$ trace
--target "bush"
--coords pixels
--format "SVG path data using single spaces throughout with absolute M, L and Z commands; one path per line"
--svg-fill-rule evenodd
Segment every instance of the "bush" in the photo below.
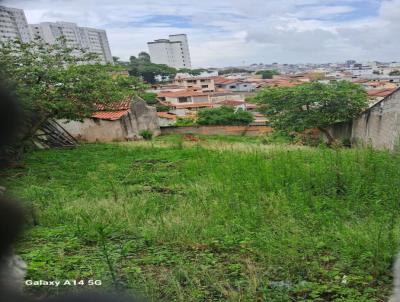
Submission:
M 280 130 L 276 130 L 270 133 L 266 136 L 262 138 L 262 143 L 265 144 L 285 144 L 292 143 L 294 139 L 294 137 L 288 133 L 284 131 Z
M 251 123 L 254 119 L 252 114 L 248 112 L 241 109 L 236 110 L 230 107 L 223 107 L 225 106 L 219 108 L 205 109 L 200 110 L 198 114 L 198 118 L 197 123 L 200 125 L 247 125 Z
M 148 105 L 154 105 L 158 103 L 157 96 L 157 94 L 156 93 L 148 92 L 143 92 L 145 93 L 141 93 L 140 96 Z
M 156 108 L 157 112 L 168 112 L 171 108 L 170 106 L 164 105 L 156 105 Z
M 272 79 L 274 75 L 279 75 L 279 72 L 276 70 L 262 70 L 264 71 L 259 71 L 255 74 L 260 75 L 262 75 L 262 78 L 265 79 Z
M 192 126 L 196 125 L 196 122 L 191 118 L 186 118 L 178 117 L 176 121 L 175 126 Z
M 142 136 L 144 140 L 152 140 L 153 136 L 153 135 L 152 131 L 148 130 L 143 130 L 139 132 L 140 136 Z

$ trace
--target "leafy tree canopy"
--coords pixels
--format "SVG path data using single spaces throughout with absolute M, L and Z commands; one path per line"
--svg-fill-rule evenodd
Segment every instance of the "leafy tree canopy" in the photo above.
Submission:
M 262 75 L 262 78 L 265 79 L 272 79 L 274 75 L 279 75 L 279 72 L 276 70 L 262 70 L 255 73 L 258 75 Z
M 236 110 L 231 107 L 222 106 L 222 107 L 217 108 L 203 109 L 198 112 L 198 118 L 197 123 L 200 125 L 247 125 L 251 123 L 254 119 L 252 114 L 248 112 L 241 109 Z
M 220 70 L 217 72 L 221 75 L 223 75 L 235 73 L 250 73 L 252 72 L 246 69 L 238 68 L 229 68 L 227 69 Z
M 266 89 L 260 92 L 254 99 L 263 106 L 263 111 L 267 114 L 272 126 L 278 130 L 295 131 L 304 131 L 305 129 L 316 128 L 325 133 L 330 143 L 334 140 L 329 133 L 327 127 L 335 123 L 347 121 L 357 116 L 361 111 L 367 107 L 367 95 L 365 90 L 360 85 L 345 81 L 333 82 L 335 83 L 326 84 L 315 82 L 302 85 L 290 88 L 275 87 Z
M 400 70 L 394 70 L 390 72 L 389 75 L 390 76 L 400 76 Z
M 82 49 L 78 49 L 67 46 L 65 39 L 60 39 L 55 45 L 46 44 L 38 40 L 30 43 L 23 43 L 19 41 L 10 41 L 2 44 L 0 48 L 0 61 L 1 67 L 0 74 L 17 94 L 24 110 L 31 118 L 26 120 L 31 122 L 27 126 L 28 131 L 25 138 L 30 139 L 37 129 L 50 118 L 63 118 L 71 120 L 77 120 L 91 115 L 96 109 L 96 105 L 101 104 L 105 105 L 118 101 L 145 89 L 145 85 L 140 79 L 133 77 L 120 76 L 113 72 L 116 67 L 109 65 L 100 65 L 96 54 L 86 52 Z
M 183 69 L 179 69 L 178 73 L 185 73 L 195 76 L 197 76 L 204 72 L 206 72 L 209 70 L 201 68 L 195 69 L 181 68 Z
M 162 80 L 166 80 L 172 78 L 176 75 L 177 71 L 176 69 L 163 64 L 155 64 L 150 61 L 150 57 L 146 52 L 141 52 L 137 57 L 131 56 L 128 66 L 129 74 L 133 76 L 141 77 L 144 81 L 151 84 L 156 83 L 156 77 L 160 76 Z

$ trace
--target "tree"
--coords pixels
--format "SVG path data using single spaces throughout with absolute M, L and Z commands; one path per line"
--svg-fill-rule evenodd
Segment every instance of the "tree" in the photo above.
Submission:
M 328 131 L 329 126 L 335 123 L 347 121 L 356 117 L 361 111 L 367 107 L 367 95 L 365 90 L 360 85 L 345 81 L 333 82 L 335 83 L 325 84 L 316 82 L 304 84 L 296 87 L 286 88 L 278 87 L 268 88 L 260 92 L 255 98 L 258 103 L 262 105 L 263 111 L 267 114 L 271 124 L 277 130 L 293 131 L 300 132 L 312 128 L 317 128 L 326 135 L 329 145 L 335 140 Z
M 204 72 L 208 72 L 208 70 L 206 69 L 201 68 L 195 69 L 194 69 L 183 68 L 178 70 L 179 73 L 185 73 L 195 76 L 197 76 Z
M 143 82 L 138 78 L 113 75 L 112 72 L 116 67 L 109 65 L 98 65 L 98 56 L 80 49 L 71 48 L 66 45 L 65 39 L 60 39 L 57 44 L 51 45 L 38 41 L 23 43 L 19 41 L 10 41 L 1 45 L 0 50 L 0 77 L 7 79 L 7 83 L 16 92 L 26 115 L 26 126 L 20 141 L 20 152 L 25 142 L 29 141 L 40 127 L 50 118 L 62 118 L 70 120 L 78 120 L 90 116 L 96 110 L 98 105 L 106 105 L 119 101 L 128 96 L 132 96 L 146 88 Z
M 129 63 L 124 61 L 121 61 L 119 57 L 115 56 L 111 57 L 113 58 L 113 61 L 116 66 L 120 66 L 127 67 Z
M 131 56 L 128 68 L 129 74 L 133 76 L 140 77 L 146 82 L 152 84 L 157 82 L 156 77 L 160 76 L 162 80 L 166 80 L 171 78 L 175 76 L 177 72 L 176 69 L 163 64 L 157 64 L 151 63 L 149 55 L 144 52 L 140 52 L 137 58 L 135 56 Z
M 159 102 L 157 98 L 157 94 L 156 93 L 148 92 L 144 92 L 140 94 L 140 97 L 149 105 L 154 105 L 158 103 Z
M 217 108 L 203 109 L 198 112 L 198 118 L 197 123 L 200 125 L 247 125 L 251 123 L 254 119 L 252 114 L 248 112 L 241 109 L 236 110 L 231 107 L 222 106 L 222 107 Z
M 394 70 L 390 72 L 389 75 L 390 76 L 400 76 L 400 70 Z
M 265 79 L 272 79 L 274 75 L 279 75 L 279 72 L 276 70 L 261 70 L 263 71 L 259 71 L 255 74 L 260 75 L 262 75 L 262 78 Z
M 246 69 L 238 68 L 229 68 L 227 69 L 220 70 L 217 72 L 221 75 L 231 74 L 236 73 L 250 73 L 252 72 Z
M 149 54 L 147 52 L 143 52 L 143 51 L 138 54 L 138 59 L 141 60 L 150 62 L 151 59 Z

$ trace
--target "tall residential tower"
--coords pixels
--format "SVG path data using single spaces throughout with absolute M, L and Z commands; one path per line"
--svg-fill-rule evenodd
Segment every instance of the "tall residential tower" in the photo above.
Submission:
M 168 39 L 159 39 L 152 42 L 148 42 L 148 46 L 151 59 L 151 62 L 158 64 L 164 64 L 178 69 L 183 68 L 191 68 L 191 61 L 188 42 L 186 34 L 179 34 L 177 35 L 170 35 Z
M 19 9 L 0 6 L 0 42 L 4 42 L 11 39 L 18 39 L 24 42 L 29 42 L 31 39 L 31 37 L 27 21 L 23 10 Z
M 57 38 L 64 36 L 68 46 L 86 49 L 90 52 L 99 54 L 102 63 L 113 63 L 113 61 L 109 45 L 106 33 L 104 30 L 77 26 L 77 24 L 68 22 L 44 22 L 37 24 L 29 24 L 32 36 L 32 37 L 41 39 L 47 43 L 51 44 L 56 42 Z

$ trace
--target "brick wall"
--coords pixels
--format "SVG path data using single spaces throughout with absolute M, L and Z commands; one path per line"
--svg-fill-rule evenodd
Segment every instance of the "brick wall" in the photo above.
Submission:
M 261 126 L 252 125 L 248 126 L 190 126 L 178 127 L 174 126 L 168 127 L 161 127 L 161 134 L 191 134 L 214 135 L 234 135 L 238 136 L 242 135 L 249 136 L 257 136 L 265 134 L 272 132 L 272 128 L 267 126 Z

